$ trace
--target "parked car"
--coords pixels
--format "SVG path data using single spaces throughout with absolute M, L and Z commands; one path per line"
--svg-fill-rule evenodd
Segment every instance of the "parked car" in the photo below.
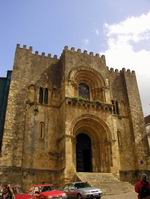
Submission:
M 28 194 L 32 195 L 33 197 L 34 195 L 34 194 L 38 192 L 40 193 L 39 198 L 42 199 L 54 199 L 52 198 L 59 199 L 66 199 L 67 197 L 66 193 L 64 191 L 55 189 L 53 185 L 51 184 L 38 184 L 31 186 L 28 192 Z
M 101 189 L 93 187 L 89 184 L 86 182 L 71 182 L 73 183 L 66 184 L 63 188 L 63 189 L 67 195 L 69 199 L 70 198 L 84 199 L 93 198 L 100 199 L 102 195 L 102 193 Z

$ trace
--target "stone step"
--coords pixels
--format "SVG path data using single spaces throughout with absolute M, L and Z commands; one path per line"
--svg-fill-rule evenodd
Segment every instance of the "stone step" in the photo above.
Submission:
M 102 192 L 103 190 L 104 196 L 105 194 L 110 195 L 114 195 L 128 192 L 133 191 L 133 187 L 130 183 L 121 181 L 116 177 L 113 174 L 109 173 L 92 173 L 82 172 L 78 172 L 77 174 L 78 178 L 82 181 L 86 181 L 87 182 L 93 186 L 101 188 Z
M 98 181 L 96 180 L 103 182 L 120 182 L 120 180 L 112 174 L 110 173 L 94 173 L 82 172 L 78 172 L 77 175 L 81 178 L 85 179 L 85 180 L 87 179 L 91 181 Z

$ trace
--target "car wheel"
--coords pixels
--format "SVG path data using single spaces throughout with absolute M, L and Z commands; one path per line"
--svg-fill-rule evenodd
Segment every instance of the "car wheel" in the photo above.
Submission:
M 78 194 L 77 197 L 77 199 L 82 199 L 82 198 L 81 194 Z

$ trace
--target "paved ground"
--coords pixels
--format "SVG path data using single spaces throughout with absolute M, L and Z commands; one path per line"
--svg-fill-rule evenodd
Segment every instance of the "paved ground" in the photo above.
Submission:
M 102 199 L 137 199 L 137 194 L 134 192 L 128 192 L 130 193 L 126 193 L 119 195 L 112 195 L 114 196 L 108 195 L 107 197 L 107 195 L 102 197 Z

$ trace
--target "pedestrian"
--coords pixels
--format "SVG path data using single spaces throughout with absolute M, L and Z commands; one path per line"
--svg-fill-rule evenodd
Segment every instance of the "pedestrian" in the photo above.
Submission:
M 147 176 L 146 174 L 142 174 L 141 177 L 141 178 L 137 183 L 136 181 L 135 188 L 135 192 L 139 193 L 138 194 L 138 199 L 150 199 L 150 182 L 149 184 Z
M 7 184 L 6 183 L 3 187 L 2 195 L 2 199 L 14 199 L 14 197 L 13 193 Z

